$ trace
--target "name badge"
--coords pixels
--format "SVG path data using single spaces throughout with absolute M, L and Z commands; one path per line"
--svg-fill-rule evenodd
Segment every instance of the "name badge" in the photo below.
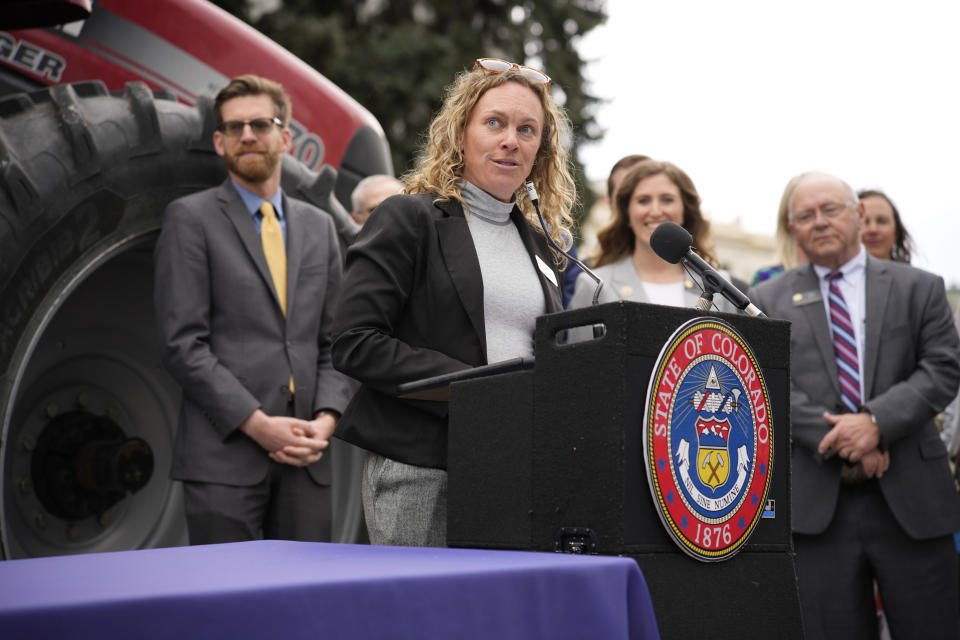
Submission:
M 804 292 L 800 292 L 793 294 L 792 299 L 793 306 L 801 306 L 817 302 L 822 303 L 822 295 L 820 290 L 812 290 Z
M 552 282 L 554 286 L 559 286 L 554 271 L 543 261 L 539 255 L 535 255 L 536 263 L 539 269 L 544 275 L 546 278 Z

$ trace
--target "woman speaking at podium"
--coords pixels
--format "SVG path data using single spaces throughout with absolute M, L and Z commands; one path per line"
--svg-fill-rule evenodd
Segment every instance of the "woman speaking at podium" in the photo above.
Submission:
M 404 194 L 388 198 L 373 212 L 347 254 L 342 297 L 334 324 L 333 365 L 362 384 L 337 426 L 337 436 L 369 451 L 362 482 L 364 512 L 372 544 L 445 546 L 446 530 L 447 402 L 398 398 L 395 388 L 403 383 L 532 354 L 535 317 L 561 310 L 560 268 L 566 265 L 563 257 L 549 247 L 545 233 L 564 249 L 571 245 L 570 212 L 576 194 L 562 139 L 569 131 L 569 120 L 550 95 L 550 78 L 538 70 L 497 59 L 483 58 L 448 87 L 414 171 L 404 176 Z M 548 232 L 539 225 L 524 183 L 530 180 L 536 189 Z

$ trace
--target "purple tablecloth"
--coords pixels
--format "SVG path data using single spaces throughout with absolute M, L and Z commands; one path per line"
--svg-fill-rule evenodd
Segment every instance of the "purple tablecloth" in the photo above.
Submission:
M 30 559 L 0 562 L 0 638 L 215 638 L 350 639 L 375 638 L 534 639 L 650 639 L 659 637 L 646 582 L 635 562 L 626 558 L 462 549 L 430 549 L 267 541 Z

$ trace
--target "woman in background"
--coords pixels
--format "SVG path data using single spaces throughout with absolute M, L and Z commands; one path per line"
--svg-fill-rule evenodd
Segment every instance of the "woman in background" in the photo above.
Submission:
M 751 287 L 759 283 L 777 276 L 785 271 L 808 262 L 807 258 L 802 249 L 797 244 L 788 228 L 789 216 L 789 204 L 796 185 L 799 180 L 799 175 L 789 181 L 782 194 L 778 210 L 776 242 L 781 263 L 757 270 L 751 281 Z
M 692 181 L 680 168 L 671 163 L 647 159 L 633 165 L 617 186 L 613 204 L 613 217 L 609 225 L 598 233 L 600 248 L 594 262 L 596 274 L 605 282 L 599 302 L 626 300 L 684 307 L 694 307 L 703 287 L 686 273 L 681 264 L 668 263 L 657 255 L 650 245 L 650 236 L 660 223 L 670 221 L 683 227 L 693 236 L 693 246 L 702 258 L 715 267 L 716 261 L 709 239 L 709 225 L 700 208 L 700 198 Z M 595 283 L 584 273 L 578 277 L 570 309 L 591 305 Z M 720 311 L 734 312 L 736 308 L 719 295 L 715 295 L 714 303 Z
M 905 227 L 897 209 L 886 194 L 876 189 L 861 190 L 857 195 L 865 208 L 864 227 L 861 235 L 863 243 L 870 255 L 877 258 L 910 264 L 913 250 L 913 241 Z

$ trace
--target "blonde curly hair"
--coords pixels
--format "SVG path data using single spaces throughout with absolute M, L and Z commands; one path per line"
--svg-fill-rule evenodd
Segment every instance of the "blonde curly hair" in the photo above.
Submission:
M 413 169 L 401 177 L 407 193 L 433 193 L 442 201 L 456 200 L 463 204 L 460 182 L 464 172 L 463 142 L 465 129 L 474 107 L 487 90 L 511 81 L 530 88 L 540 100 L 544 113 L 544 123 L 540 145 L 529 178 L 536 188 L 541 211 L 555 242 L 566 250 L 573 244 L 571 210 L 576 201 L 576 189 L 570 166 L 569 155 L 563 143 L 571 134 L 571 125 L 564 109 L 554 101 L 546 84 L 532 82 L 516 69 L 494 74 L 478 68 L 473 71 L 460 73 L 452 84 L 445 89 L 442 107 L 430 124 L 427 137 Z M 541 232 L 534 208 L 523 185 L 516 190 L 516 203 L 533 228 Z M 565 258 L 557 254 L 557 264 L 565 264 Z

